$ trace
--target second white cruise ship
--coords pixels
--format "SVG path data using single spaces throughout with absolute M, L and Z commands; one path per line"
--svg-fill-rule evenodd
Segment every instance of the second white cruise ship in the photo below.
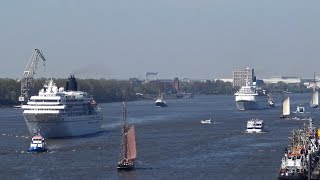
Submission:
M 80 136 L 100 132 L 103 118 L 100 112 L 100 109 L 97 105 L 92 96 L 85 92 L 78 91 L 78 85 L 74 76 L 70 76 L 64 89 L 63 87 L 58 88 L 52 79 L 39 91 L 38 95 L 31 97 L 27 104 L 22 106 L 23 111 L 23 115 L 29 130 L 32 135 L 36 132 L 40 132 L 42 136 L 54 138 L 61 137 Z
M 258 87 L 257 87 L 255 83 L 247 82 L 247 85 L 240 88 L 239 91 L 234 94 L 235 96 L 236 105 L 239 110 L 252 110 L 265 109 L 269 108 L 268 103 L 268 97 L 265 91 Z

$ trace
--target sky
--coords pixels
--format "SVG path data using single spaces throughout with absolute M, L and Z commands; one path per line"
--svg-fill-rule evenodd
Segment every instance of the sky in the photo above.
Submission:
M 66 78 L 71 74 L 81 78 L 127 79 L 132 77 L 145 78 L 145 72 L 158 72 L 157 78 L 170 79 L 175 77 L 195 79 L 232 78 L 232 69 L 253 67 L 258 78 L 267 78 L 271 76 L 296 76 L 306 78 L 312 78 L 314 73 L 320 74 L 320 1 L 316 0 L 304 1 L 296 0 L 151 0 L 36 0 L 11 0 L 0 3 L 0 78 L 20 78 L 35 48 L 41 49 L 46 59 L 46 69 L 42 69 L 42 62 L 39 63 L 36 77 L 45 77 Z

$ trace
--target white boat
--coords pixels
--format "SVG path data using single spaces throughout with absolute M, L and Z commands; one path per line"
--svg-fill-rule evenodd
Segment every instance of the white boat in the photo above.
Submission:
M 239 110 L 254 110 L 265 109 L 269 108 L 268 103 L 268 97 L 265 91 L 255 85 L 255 81 L 254 83 L 247 82 L 247 86 L 243 86 L 234 94 L 235 96 L 236 105 Z
M 164 100 L 162 92 L 157 99 L 156 98 L 155 105 L 158 107 L 167 107 L 168 106 L 166 102 Z
M 28 150 L 28 152 L 44 152 L 48 151 L 48 148 L 46 146 L 45 140 L 40 134 L 39 132 L 38 134 L 32 137 L 32 142 L 31 140 L 30 146 Z
M 247 129 L 246 131 L 250 133 L 258 133 L 263 131 L 264 125 L 264 121 L 260 119 L 256 118 L 252 118 L 252 119 L 247 121 Z
M 201 120 L 200 122 L 203 124 L 211 124 L 211 118 L 206 120 Z
M 269 94 L 268 96 L 268 100 L 267 105 L 270 107 L 275 107 L 275 105 L 273 99 Z
M 305 109 L 301 104 L 297 106 L 296 113 L 304 113 L 305 111 Z
M 63 87 L 58 88 L 52 80 L 45 84 L 43 89 L 39 91 L 38 95 L 31 97 L 27 104 L 22 106 L 24 118 L 31 134 L 36 130 L 40 131 L 43 137 L 65 137 L 85 135 L 100 132 L 103 118 L 100 112 L 100 109 L 97 105 L 92 96 L 85 92 L 78 91 L 78 85 L 74 76 L 70 76 L 66 84 L 65 90 Z
M 280 117 L 281 118 L 285 118 L 289 116 L 290 114 L 290 98 L 289 96 L 285 98 L 282 103 L 282 111 Z
M 128 125 L 126 119 L 127 115 L 125 103 L 123 101 L 123 123 L 121 137 L 122 142 L 121 145 L 121 158 L 119 162 L 117 164 L 117 169 L 120 170 L 132 170 L 135 166 L 135 161 L 137 157 L 136 145 L 135 134 L 134 126 L 132 125 Z
M 315 108 L 319 107 L 318 106 L 319 93 L 318 90 L 315 89 L 313 92 L 312 97 L 310 104 L 310 107 Z

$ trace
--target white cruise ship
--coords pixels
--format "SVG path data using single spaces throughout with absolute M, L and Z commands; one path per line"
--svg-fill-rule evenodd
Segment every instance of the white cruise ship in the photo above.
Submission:
M 237 107 L 240 110 L 253 110 L 264 109 L 269 108 L 268 103 L 268 97 L 265 91 L 255 85 L 255 83 L 250 83 L 248 82 L 246 86 L 242 86 L 239 90 L 239 91 L 234 94 Z
M 40 131 L 42 136 L 55 138 L 58 137 L 68 137 L 85 135 L 100 132 L 103 118 L 100 112 L 100 109 L 97 105 L 92 96 L 85 92 L 78 91 L 78 86 L 75 77 L 71 75 L 66 84 L 65 90 L 63 87 L 58 88 L 52 80 L 45 84 L 43 89 L 39 91 L 38 95 L 31 97 L 27 104 L 22 106 L 24 118 L 31 134 L 33 135 L 35 131 Z

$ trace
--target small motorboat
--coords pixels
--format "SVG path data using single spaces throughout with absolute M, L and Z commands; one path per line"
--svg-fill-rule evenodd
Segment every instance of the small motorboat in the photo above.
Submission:
M 271 107 L 275 107 L 275 105 L 273 101 L 272 100 L 268 100 L 267 105 L 267 106 Z
M 269 95 L 268 96 L 267 106 L 271 107 L 275 107 L 275 104 L 272 97 Z
M 201 120 L 200 122 L 203 124 L 211 124 L 211 118 L 206 120 Z
M 305 109 L 301 104 L 297 106 L 296 112 L 299 113 L 304 113 L 305 111 Z
M 47 149 L 44 137 L 41 136 L 39 132 L 38 134 L 32 137 L 32 142 L 31 140 L 30 146 L 28 150 L 28 152 L 33 152 L 37 153 L 40 152 L 44 152 L 48 151 L 48 147 Z

